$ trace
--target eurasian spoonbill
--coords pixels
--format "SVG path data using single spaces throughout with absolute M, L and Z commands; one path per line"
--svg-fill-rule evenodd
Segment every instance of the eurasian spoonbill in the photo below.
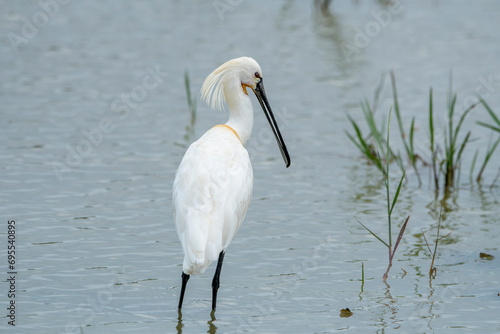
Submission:
M 173 205 L 175 222 L 184 253 L 182 276 L 182 285 L 178 306 L 181 310 L 186 286 L 190 276 L 203 273 L 212 261 L 218 260 L 212 283 L 212 310 L 215 310 L 220 273 L 226 249 L 242 223 L 250 203 L 253 185 L 253 172 L 248 153 L 244 146 L 250 137 L 253 125 L 253 108 L 247 89 L 253 90 L 269 122 L 275 136 L 286 166 L 289 167 L 291 160 L 268 101 L 264 90 L 262 73 L 259 65 L 253 58 L 241 57 L 228 61 L 220 66 L 207 77 L 201 89 L 202 99 L 213 109 L 222 109 L 224 100 L 228 103 L 230 115 L 227 123 L 214 126 L 188 148 L 178 168 L 173 185 Z

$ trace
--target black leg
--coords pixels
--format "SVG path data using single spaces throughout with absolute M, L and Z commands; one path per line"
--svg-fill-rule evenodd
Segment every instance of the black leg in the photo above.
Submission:
M 178 307 L 179 311 L 182 307 L 182 306 L 185 290 L 187 283 L 190 277 L 190 275 L 186 275 L 183 271 L 181 276 L 182 278 L 182 285 L 180 297 Z
M 219 281 L 223 260 L 225 254 L 223 250 L 219 255 L 217 266 L 214 277 L 212 283 L 212 309 L 214 312 L 216 308 L 217 292 L 218 291 L 220 284 L 220 279 Z

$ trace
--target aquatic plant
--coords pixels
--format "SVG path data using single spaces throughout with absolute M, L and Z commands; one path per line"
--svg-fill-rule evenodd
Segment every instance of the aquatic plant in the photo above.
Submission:
M 423 237 L 430 254 L 431 254 L 432 258 L 432 259 L 429 271 L 429 279 L 431 280 L 435 278 L 437 273 L 437 269 L 434 267 L 435 259 L 437 253 L 437 249 L 439 241 L 447 237 L 451 234 L 451 232 L 444 236 L 440 236 L 440 232 L 442 217 L 442 212 L 443 206 L 442 204 L 441 209 L 439 216 L 437 231 L 434 248 L 434 251 L 432 251 L 428 243 L 424 232 L 422 228 L 422 235 Z
M 450 72 L 449 94 L 447 101 L 448 114 L 447 112 L 448 122 L 447 132 L 444 137 L 445 158 L 442 160 L 441 165 L 444 165 L 443 171 L 445 178 L 444 188 L 447 193 L 455 187 L 456 173 L 462 160 L 461 159 L 462 154 L 470 138 L 471 133 L 470 130 L 462 141 L 460 145 L 458 145 L 458 135 L 465 119 L 468 114 L 477 104 L 473 104 L 463 112 L 457 124 L 455 126 L 454 119 L 456 102 L 457 98 L 457 94 L 452 92 L 452 77 Z
M 431 160 L 435 191 L 437 192 L 439 189 L 439 178 L 436 165 L 437 163 L 437 148 L 434 141 L 434 132 L 433 109 L 433 91 L 431 86 L 429 93 L 429 124 L 430 142 Z
M 492 110 L 488 104 L 479 96 L 479 101 L 485 108 L 488 112 L 492 119 L 496 124 L 494 125 L 478 121 L 476 123 L 482 126 L 493 130 L 500 133 L 500 120 Z M 490 159 L 497 147 L 500 142 L 500 135 L 492 146 L 488 145 L 483 163 L 476 179 L 476 182 L 480 182 L 483 173 L 486 166 L 490 160 Z M 471 175 L 473 170 L 473 169 L 478 152 L 476 152 L 471 169 Z
M 500 120 L 496 114 L 494 113 L 490 107 L 483 98 L 479 97 L 479 102 L 483 105 L 490 115 L 492 119 L 496 124 L 496 125 L 497 126 L 486 123 L 478 121 L 477 124 L 491 129 L 495 131 L 500 133 Z
M 411 123 L 409 131 L 409 136 L 407 137 L 403 126 L 399 104 L 397 96 L 397 92 L 396 85 L 395 76 L 393 71 L 390 72 L 393 95 L 394 104 L 393 104 L 397 119 L 401 137 L 403 143 L 410 163 L 413 168 L 418 179 L 419 185 L 421 185 L 421 180 L 416 164 L 418 156 L 415 152 L 414 147 L 414 137 L 415 121 L 415 117 L 413 117 Z M 406 139 L 406 138 L 408 138 L 408 143 Z
M 381 171 L 385 182 L 387 205 L 388 229 L 389 239 L 387 243 L 362 223 L 358 221 L 363 227 L 388 248 L 389 252 L 389 263 L 383 278 L 386 281 L 393 259 L 409 220 L 409 215 L 403 222 L 398 237 L 393 246 L 392 239 L 392 215 L 394 207 L 397 201 L 406 172 L 402 156 L 391 147 L 389 140 L 390 117 L 392 109 L 394 109 L 401 139 L 408 159 L 408 163 L 414 170 L 421 186 L 421 180 L 417 165 L 418 161 L 432 169 L 433 183 L 437 198 L 441 186 L 444 192 L 443 205 L 446 198 L 458 188 L 463 155 L 471 140 L 471 131 L 463 134 L 463 126 L 470 113 L 477 105 L 482 104 L 492 119 L 492 123 L 475 122 L 481 126 L 486 127 L 500 134 L 500 117 L 496 115 L 487 103 L 480 96 L 478 102 L 472 104 L 461 113 L 457 113 L 457 94 L 452 91 L 452 75 L 450 71 L 446 111 L 446 125 L 442 132 L 437 132 L 434 117 L 435 112 L 432 86 L 429 90 L 428 105 L 428 127 L 430 136 L 428 148 L 430 152 L 430 164 L 423 160 L 415 150 L 415 117 L 411 118 L 410 126 L 407 131 L 403 125 L 401 109 L 398 98 L 395 75 L 391 72 L 393 106 L 389 114 L 388 126 L 386 135 L 384 129 L 384 117 L 381 125 L 377 126 L 375 115 L 384 81 L 384 75 L 375 91 L 374 101 L 371 105 L 366 98 L 360 104 L 364 119 L 368 128 L 367 134 L 363 134 L 361 127 L 348 113 L 347 117 L 354 130 L 353 134 L 346 132 L 347 136 L 355 145 L 366 159 Z M 403 173 L 393 199 L 390 198 L 389 165 L 394 161 Z M 434 265 L 439 242 L 448 235 L 440 236 L 441 218 L 440 212 L 436 238 L 433 251 L 425 239 L 427 246 L 432 258 L 429 274 L 431 280 L 436 276 L 436 269 Z M 495 141 L 491 141 L 486 149 L 485 156 L 476 179 L 479 184 L 486 167 L 500 143 L 500 135 Z M 471 183 L 479 151 L 476 151 L 471 165 L 470 176 Z M 500 169 L 492 185 L 500 178 Z
M 433 91 L 431 86 L 429 91 L 428 120 L 430 138 L 429 143 L 430 163 L 425 162 L 415 150 L 415 117 L 411 118 L 410 126 L 407 132 L 403 124 L 401 109 L 398 98 L 395 75 L 390 71 L 392 89 L 393 107 L 399 129 L 400 137 L 410 165 L 415 172 L 420 186 L 422 182 L 417 164 L 420 160 L 423 166 L 429 166 L 432 170 L 434 188 L 437 196 L 441 187 L 440 180 L 446 197 L 454 190 L 458 188 L 463 153 L 471 140 L 471 130 L 464 135 L 461 133 L 464 122 L 471 112 L 477 105 L 482 104 L 491 116 L 493 124 L 481 122 L 476 123 L 500 133 L 500 118 L 496 115 L 485 101 L 480 97 L 478 102 L 471 105 L 457 117 L 456 103 L 458 95 L 452 91 L 452 76 L 450 72 L 449 89 L 447 98 L 446 123 L 443 136 L 437 136 L 434 115 Z M 375 91 L 374 102 L 371 106 L 366 98 L 360 104 L 368 130 L 368 134 L 363 134 L 361 127 L 349 114 L 347 116 L 354 130 L 354 134 L 346 133 L 348 137 L 356 146 L 365 158 L 379 169 L 385 175 L 387 163 L 396 162 L 401 171 L 405 170 L 403 159 L 388 143 L 388 138 L 384 136 L 384 121 L 379 128 L 375 118 L 375 113 L 384 80 L 384 75 Z M 486 167 L 500 143 L 500 135 L 493 143 L 488 145 L 485 156 L 476 180 L 479 184 Z M 470 179 L 472 183 L 472 176 L 477 161 L 478 151 L 472 161 L 470 172 Z
M 398 199 L 403 181 L 406 173 L 404 170 L 401 177 L 394 197 L 391 202 L 390 193 L 389 163 L 386 163 L 384 175 L 385 179 L 388 225 L 388 242 L 386 242 L 358 220 L 358 223 L 362 226 L 377 239 L 385 245 L 388 249 L 389 260 L 387 269 L 383 276 L 384 283 L 387 280 L 389 272 L 392 266 L 393 259 L 400 242 L 402 238 L 409 220 L 410 216 L 405 219 L 393 248 L 392 237 L 392 213 Z M 386 148 L 386 161 L 389 161 L 390 151 L 389 142 L 388 138 L 389 138 L 390 125 L 391 111 L 389 113 L 387 133 Z
M 359 126 L 349 114 L 346 114 L 355 132 L 354 136 L 345 130 L 345 132 L 348 137 L 358 148 L 363 155 L 383 173 L 384 177 L 387 177 L 386 171 L 387 171 L 386 165 L 391 161 L 395 161 L 402 172 L 404 169 L 402 159 L 400 155 L 395 153 L 393 149 L 390 147 L 388 138 L 384 137 L 385 128 L 384 130 L 385 120 L 383 119 L 380 128 L 376 125 L 374 116 L 383 84 L 383 75 L 375 92 L 373 104 L 371 106 L 367 98 L 360 102 L 364 117 L 369 129 L 368 135 L 364 136 Z
M 191 93 L 189 75 L 188 71 L 186 70 L 185 72 L 184 79 L 186 94 L 188 106 L 191 118 L 190 119 L 190 126 L 193 127 L 196 121 L 197 111 L 196 99 L 193 99 Z

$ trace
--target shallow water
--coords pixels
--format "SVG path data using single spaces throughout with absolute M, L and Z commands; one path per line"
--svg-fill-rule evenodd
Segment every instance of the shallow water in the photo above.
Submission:
M 317 12 L 311 1 L 231 2 L 225 13 L 217 12 L 212 1 L 70 3 L 49 8 L 49 15 L 35 2 L 1 2 L 0 100 L 3 107 L 1 183 L 2 222 L 1 248 L 5 250 L 7 219 L 17 220 L 17 327 L 8 326 L 6 316 L 1 317 L 0 330 L 18 333 L 64 333 L 171 332 L 348 333 L 493 333 L 499 331 L 500 292 L 498 186 L 489 188 L 496 175 L 500 160 L 495 156 L 485 172 L 483 188 L 468 183 L 468 172 L 476 147 L 483 153 L 491 134 L 475 125 L 473 120 L 489 120 L 483 108 L 475 110 L 466 127 L 472 129 L 476 140 L 465 152 L 460 192 L 448 201 L 440 235 L 452 232 L 438 247 L 436 279 L 429 281 L 430 258 L 421 231 L 433 242 L 440 208 L 430 184 L 428 170 L 422 166 L 423 187 L 410 170 L 394 215 L 397 223 L 412 215 L 386 284 L 381 279 L 387 265 L 387 249 L 356 222 L 356 218 L 387 239 L 385 190 L 378 171 L 364 161 L 343 132 L 350 129 L 346 113 L 362 121 L 359 99 L 372 97 L 382 73 L 395 72 L 405 125 L 416 115 L 418 149 L 426 157 L 428 88 L 433 85 L 438 125 L 443 126 L 449 71 L 453 69 L 453 87 L 457 92 L 459 109 L 478 93 L 498 112 L 500 82 L 497 1 L 403 1 L 397 6 L 374 1 L 332 3 L 330 14 Z M 264 71 L 267 92 L 292 158 L 292 167 L 286 169 L 263 116 L 257 108 L 253 137 L 247 146 L 252 157 L 255 180 L 253 200 L 244 223 L 226 254 L 215 321 L 210 319 L 210 285 L 214 267 L 189 282 L 180 323 L 176 309 L 180 285 L 182 253 L 172 220 L 171 186 L 176 169 L 187 146 L 214 124 L 225 122 L 228 113 L 214 112 L 199 101 L 197 121 L 191 130 L 183 80 L 185 70 L 189 70 L 193 92 L 198 91 L 206 75 L 224 61 L 243 54 L 256 58 Z M 381 118 L 392 102 L 388 78 L 378 112 Z M 24 18 L 39 25 L 36 31 L 22 30 Z M 9 32 L 24 38 L 15 48 L 9 40 Z M 340 310 L 347 307 L 354 313 L 350 318 L 339 317 Z M 492 261 L 479 258 L 480 251 L 496 256 Z M 394 190 L 399 174 L 392 165 Z M 0 268 L 6 277 L 6 260 L 0 261 Z M 394 144 L 400 141 L 393 121 Z M 362 263 L 366 282 L 360 284 Z M 358 29 L 371 33 L 363 38 Z M 8 302 L 2 291 L 2 306 Z

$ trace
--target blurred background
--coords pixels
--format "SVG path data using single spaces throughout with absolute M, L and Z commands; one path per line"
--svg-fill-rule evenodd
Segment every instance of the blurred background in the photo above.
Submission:
M 381 87 L 376 115 L 377 125 L 386 122 L 393 100 L 389 71 L 395 74 L 402 121 L 407 130 L 415 117 L 415 151 L 429 163 L 429 88 L 433 87 L 435 128 L 442 148 L 447 120 L 447 100 L 452 72 L 452 91 L 457 93 L 456 112 L 459 116 L 481 96 L 498 116 L 500 112 L 500 44 L 498 39 L 500 2 L 494 1 L 409 0 L 309 1 L 193 1 L 113 1 L 87 2 L 66 0 L 14 1 L 0 1 L 0 17 L 1 193 L 1 249 L 7 242 L 7 219 L 17 221 L 17 316 L 15 329 L 7 324 L 8 318 L 0 315 L 2 332 L 36 333 L 182 333 L 330 333 L 340 331 L 351 333 L 491 333 L 500 331 L 500 276 L 498 238 L 500 230 L 497 175 L 500 159 L 493 155 L 479 184 L 468 179 L 476 150 L 480 160 L 499 135 L 475 122 L 493 122 L 483 105 L 468 114 L 461 137 L 471 130 L 471 140 L 462 156 L 461 176 L 451 198 L 435 192 L 430 167 L 419 162 L 421 185 L 410 167 L 393 214 L 393 240 L 404 218 L 411 216 L 386 283 L 381 280 L 387 266 L 387 249 L 357 223 L 357 219 L 387 240 L 386 191 L 381 173 L 363 157 L 344 132 L 354 133 L 348 114 L 367 132 L 360 100 L 373 100 L 377 87 Z M 206 76 L 223 62 L 238 56 L 253 56 L 262 68 L 267 94 L 291 156 L 292 166 L 287 170 L 256 100 L 254 134 L 247 146 L 254 168 L 254 198 L 243 225 L 226 253 L 216 319 L 210 317 L 212 265 L 203 276 L 192 279 L 186 293 L 182 319 L 178 319 L 177 306 L 183 255 L 172 218 L 171 187 L 177 166 L 188 146 L 214 124 L 227 122 L 228 112 L 213 111 L 200 101 L 198 93 Z M 428 273 L 432 259 L 422 234 L 433 245 L 444 202 L 440 236 L 452 233 L 440 242 L 435 260 L 436 276 L 430 280 Z M 396 150 L 405 152 L 394 118 L 390 138 Z M 391 195 L 395 190 L 402 172 L 391 163 Z M 190 111 L 186 92 L 186 73 L 196 112 Z M 347 306 L 353 313 L 348 317 L 338 316 Z M 0 267 L 5 277 L 8 264 L 2 259 Z M 8 300 L 4 294 L 0 303 L 6 307 Z

